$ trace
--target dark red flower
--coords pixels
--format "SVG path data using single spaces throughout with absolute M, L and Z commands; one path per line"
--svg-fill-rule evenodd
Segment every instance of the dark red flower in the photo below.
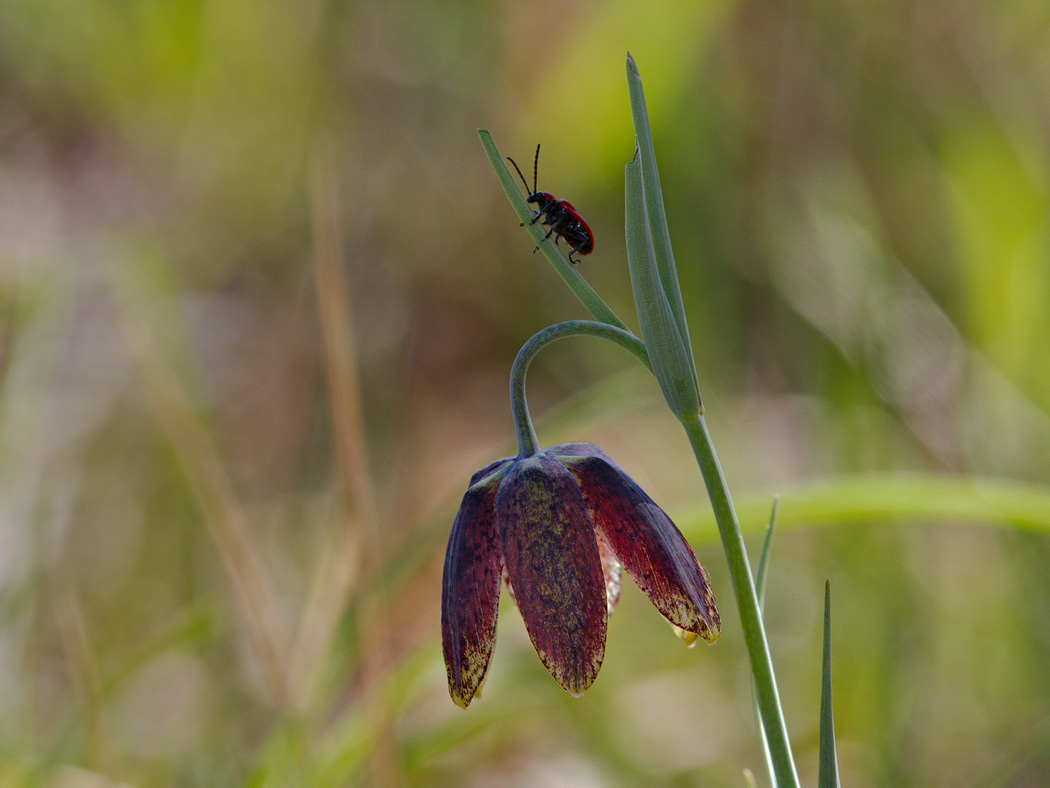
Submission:
M 707 575 L 677 527 L 619 466 L 595 445 L 588 443 L 558 444 L 530 457 L 501 459 L 474 473 L 453 526 L 445 557 L 442 597 L 442 639 L 451 697 L 460 707 L 469 705 L 485 677 L 495 639 L 501 577 L 504 573 L 540 659 L 557 682 L 572 695 L 581 695 L 594 681 L 603 660 L 608 615 L 619 597 L 621 564 L 688 644 L 698 636 L 712 643 L 719 635 L 720 621 Z

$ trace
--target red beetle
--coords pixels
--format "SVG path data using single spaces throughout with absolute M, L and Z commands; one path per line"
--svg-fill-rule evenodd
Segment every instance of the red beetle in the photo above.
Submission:
M 540 242 L 547 240 L 552 234 L 559 238 L 564 238 L 570 248 L 568 259 L 574 265 L 580 261 L 573 259 L 573 254 L 585 255 L 592 254 L 594 247 L 594 236 L 586 221 L 568 201 L 556 199 L 550 192 L 540 192 L 536 190 L 540 146 L 538 143 L 534 163 L 534 183 L 531 193 L 521 170 L 511 157 L 507 157 L 517 171 L 528 193 L 526 199 L 529 204 L 536 204 L 538 209 L 530 224 L 534 224 L 542 219 L 543 224 L 551 228 Z M 537 244 L 534 253 L 540 248 Z

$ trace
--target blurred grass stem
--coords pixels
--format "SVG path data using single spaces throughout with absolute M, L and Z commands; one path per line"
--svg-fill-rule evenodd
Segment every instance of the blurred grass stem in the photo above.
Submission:
M 371 567 L 370 576 L 385 564 L 372 477 L 370 473 L 352 316 L 352 302 L 345 267 L 335 170 L 328 150 L 322 146 L 315 158 L 312 177 L 313 268 L 323 346 L 322 357 L 333 429 L 338 475 L 341 526 L 321 556 L 299 632 L 293 665 L 309 676 L 308 683 L 313 684 L 331 647 L 340 619 L 356 589 L 362 591 L 356 609 L 361 641 L 358 651 L 358 670 L 364 701 L 358 711 L 366 717 L 373 736 L 368 758 L 370 785 L 393 788 L 404 783 L 398 764 L 393 728 L 395 712 L 390 703 L 383 702 L 382 681 L 395 662 L 389 634 L 389 606 L 381 585 L 374 576 L 362 577 L 362 568 Z M 308 708 L 317 705 L 312 686 L 307 686 L 301 700 Z
M 273 704 L 283 708 L 288 698 L 288 688 L 286 684 L 287 641 L 277 613 L 276 594 L 252 543 L 246 516 L 214 443 L 173 370 L 164 362 L 160 352 L 143 325 L 127 310 L 121 325 L 129 352 L 139 376 L 141 386 L 154 416 L 169 440 L 218 551 L 233 592 L 238 613 L 263 674 Z
M 296 702 L 304 707 L 311 704 L 317 667 L 359 578 L 362 561 L 362 517 L 369 519 L 369 528 L 374 529 L 374 501 L 371 487 L 364 473 L 363 430 L 360 413 L 360 399 L 347 284 L 340 241 L 340 227 L 335 186 L 328 171 L 329 158 L 319 153 L 313 171 L 311 199 L 314 252 L 312 269 L 321 338 L 321 360 L 328 394 L 338 481 L 334 517 L 339 522 L 314 571 L 310 591 L 298 629 L 289 672 L 298 683 Z
M 105 772 L 112 770 L 113 757 L 104 715 L 104 695 L 97 662 L 90 642 L 81 604 L 75 589 L 65 580 L 59 580 L 53 590 L 53 609 L 71 686 L 77 703 L 81 726 L 82 744 L 85 762 L 93 769 Z

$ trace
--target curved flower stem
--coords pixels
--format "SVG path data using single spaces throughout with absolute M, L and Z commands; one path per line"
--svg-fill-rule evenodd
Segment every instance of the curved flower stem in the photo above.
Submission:
M 705 481 L 728 562 L 753 675 L 759 711 L 767 740 L 776 784 L 780 788 L 796 788 L 799 784 L 790 748 L 758 600 L 739 524 L 703 415 L 695 419 L 682 421 Z
M 519 449 L 518 458 L 524 458 L 540 452 L 540 446 L 528 410 L 525 393 L 525 380 L 528 367 L 535 355 L 548 344 L 566 337 L 583 335 L 599 337 L 614 342 L 632 353 L 651 371 L 652 367 L 645 346 L 642 341 L 630 332 L 602 322 L 579 320 L 573 320 L 552 325 L 536 333 L 520 349 L 513 363 L 510 378 L 510 402 Z

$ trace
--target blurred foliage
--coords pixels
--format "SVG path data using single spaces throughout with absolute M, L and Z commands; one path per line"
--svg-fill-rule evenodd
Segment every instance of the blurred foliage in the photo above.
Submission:
M 871 482 L 870 508 L 849 511 L 851 488 L 828 485 L 820 501 L 837 527 L 811 507 L 811 527 L 784 530 L 772 560 L 765 609 L 799 768 L 815 784 L 822 585 L 835 586 L 835 718 L 842 783 L 853 786 L 1024 786 L 1050 784 L 1050 545 L 1043 527 L 1014 528 L 1012 495 L 1043 494 L 1050 473 L 1050 5 L 1031 3 L 726 0 L 638 5 L 192 0 L 0 0 L 0 786 L 544 786 L 743 785 L 742 769 L 761 762 L 736 618 L 712 532 L 697 526 L 701 484 L 677 427 L 645 372 L 619 350 L 587 340 L 561 343 L 533 365 L 529 391 L 543 441 L 593 440 L 611 454 L 672 514 L 680 513 L 717 588 L 722 588 L 724 635 L 714 647 L 684 651 L 633 587 L 611 621 L 606 666 L 584 700 L 569 699 L 545 674 L 514 611 L 506 607 L 485 695 L 467 713 L 448 700 L 436 631 L 443 542 L 470 472 L 512 449 L 506 390 L 510 362 L 520 343 L 547 323 L 584 315 L 518 228 L 491 175 L 474 130 L 489 127 L 504 152 L 525 160 L 539 140 L 541 188 L 572 199 L 596 233 L 596 248 L 581 269 L 620 315 L 634 324 L 622 239 L 623 166 L 633 152 L 622 59 L 629 48 L 643 76 L 708 419 L 732 487 L 756 506 L 748 524 L 757 545 L 772 491 L 780 491 L 782 523 L 807 524 L 791 512 L 812 492 L 805 481 L 830 476 Z M 970 478 L 1001 477 L 1033 486 L 995 486 L 1003 507 L 878 507 L 900 488 L 877 486 L 897 471 L 960 485 L 912 490 L 912 501 L 967 489 Z

